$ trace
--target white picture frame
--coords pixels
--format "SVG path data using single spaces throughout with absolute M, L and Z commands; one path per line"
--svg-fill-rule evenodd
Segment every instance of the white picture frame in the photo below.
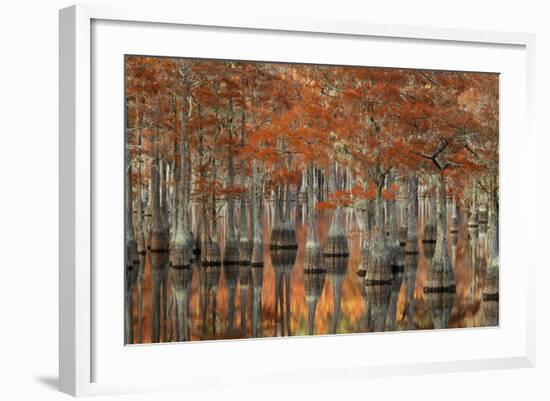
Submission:
M 125 40 L 120 31 L 156 26 L 158 35 L 167 35 L 165 30 L 189 27 L 216 30 L 221 35 L 231 32 L 305 38 L 329 42 L 333 37 L 348 40 L 371 38 L 388 42 L 402 42 L 439 45 L 443 55 L 445 46 L 454 46 L 453 51 L 469 48 L 485 51 L 485 47 L 511 49 L 508 56 L 516 62 L 518 71 L 510 69 L 508 75 L 519 93 L 517 103 L 509 103 L 510 121 L 504 124 L 504 131 L 509 132 L 507 125 L 521 130 L 525 146 L 515 146 L 515 138 L 503 133 L 501 164 L 509 160 L 515 167 L 502 164 L 502 176 L 522 186 L 519 192 L 510 184 L 502 192 L 502 214 L 503 240 L 513 242 L 519 230 L 534 225 L 536 213 L 534 206 L 527 207 L 527 197 L 534 196 L 535 138 L 533 126 L 535 73 L 534 68 L 535 37 L 531 34 L 369 24 L 364 22 L 302 20 L 249 16 L 242 20 L 218 18 L 204 15 L 186 15 L 183 11 L 138 7 L 118 8 L 94 5 L 79 5 L 60 10 L 60 336 L 60 390 L 74 396 L 174 389 L 203 389 L 211 386 L 240 385 L 251 379 L 259 383 L 271 381 L 316 380 L 347 378 L 357 379 L 374 376 L 535 366 L 535 295 L 533 245 L 524 239 L 518 246 L 524 254 L 520 276 L 507 262 L 518 260 L 517 250 L 501 252 L 504 306 L 512 295 L 505 292 L 507 283 L 517 282 L 520 288 L 514 296 L 521 300 L 508 320 L 504 314 L 501 328 L 442 332 L 388 333 L 381 335 L 353 335 L 347 336 L 202 343 L 189 346 L 176 344 L 151 347 L 124 347 L 121 336 L 118 340 L 122 360 L 104 356 L 110 353 L 95 325 L 106 327 L 101 313 L 95 313 L 94 292 L 103 279 L 93 273 L 101 256 L 95 255 L 94 240 L 98 230 L 97 193 L 97 157 L 110 142 L 95 142 L 94 131 L 100 125 L 95 121 L 92 79 L 102 66 L 93 59 L 106 45 L 104 34 L 117 35 L 109 38 L 115 55 L 122 50 L 116 46 Z M 119 362 L 133 366 L 142 358 L 147 367 L 185 354 L 194 362 L 199 354 L 208 358 L 217 353 L 228 359 L 240 356 L 244 361 L 234 369 L 242 376 L 240 381 L 231 375 L 231 365 L 221 363 L 217 371 L 199 363 L 178 377 L 147 371 L 148 380 L 125 377 Z M 434 342 L 478 343 L 480 348 L 467 353 L 457 345 L 464 357 L 450 357 L 444 353 L 421 360 L 413 353 L 403 358 L 386 358 L 370 353 L 371 361 L 361 363 L 361 352 L 345 352 L 375 341 L 378 349 L 391 341 L 407 343 L 415 347 L 431 347 Z M 292 368 L 286 369 L 276 357 L 282 353 L 289 353 L 298 359 Z M 328 355 L 323 362 L 315 356 L 320 347 L 326 347 Z M 118 167 L 116 157 L 103 152 L 105 162 Z M 274 359 L 271 369 L 255 363 L 269 357 Z M 113 127 L 120 127 L 119 145 L 121 149 L 123 127 L 113 120 Z M 259 59 L 276 59 L 281 56 L 258 54 Z M 100 369 L 108 364 L 113 372 L 103 375 Z M 524 209 L 514 216 L 511 210 L 518 207 Z M 510 90 L 503 88 L 502 97 L 512 94 Z M 123 247 L 121 237 L 113 246 Z M 447 62 L 439 65 L 452 67 L 453 60 Z M 116 297 L 115 293 L 107 291 L 106 297 Z M 229 56 L 237 49 L 227 47 Z M 157 52 L 171 52 L 169 46 Z M 122 264 L 115 264 L 122 276 Z M 303 355 L 309 355 L 312 360 L 304 361 Z M 114 307 L 115 315 L 123 312 Z M 494 342 L 494 348 L 483 346 Z

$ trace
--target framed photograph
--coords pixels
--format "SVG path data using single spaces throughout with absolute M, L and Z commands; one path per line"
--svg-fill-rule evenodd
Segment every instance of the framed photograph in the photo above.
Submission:
M 60 390 L 75 395 L 195 389 L 255 382 L 357 378 L 403 374 L 535 366 L 533 254 L 528 234 L 535 222 L 534 135 L 532 128 L 534 73 L 534 36 L 527 34 L 376 25 L 365 23 L 262 18 L 227 20 L 152 9 L 75 6 L 60 11 Z

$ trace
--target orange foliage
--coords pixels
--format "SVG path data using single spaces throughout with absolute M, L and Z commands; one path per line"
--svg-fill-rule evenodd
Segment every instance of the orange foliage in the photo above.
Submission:
M 318 202 L 315 207 L 319 210 L 332 210 L 336 208 L 337 206 L 338 205 L 334 202 L 324 201 L 326 202 Z
M 498 173 L 498 75 L 490 74 L 334 66 L 304 65 L 126 56 L 126 87 L 127 125 L 132 157 L 146 167 L 153 142 L 166 160 L 174 160 L 174 167 L 180 167 L 180 146 L 183 137 L 191 146 L 194 196 L 207 193 L 240 196 L 244 189 L 226 182 L 228 160 L 231 154 L 237 176 L 241 170 L 250 179 L 253 161 L 261 162 L 266 183 L 272 186 L 301 184 L 301 173 L 309 163 L 322 171 L 336 161 L 370 184 L 366 188 L 357 184 L 349 191 L 330 194 L 328 203 L 318 205 L 320 209 L 340 205 L 348 205 L 354 200 L 375 198 L 375 187 L 389 172 L 429 174 L 442 172 L 460 192 L 472 177 Z M 396 199 L 397 187 L 392 187 L 381 192 L 384 199 Z M 142 182 L 148 179 L 149 168 L 142 168 Z

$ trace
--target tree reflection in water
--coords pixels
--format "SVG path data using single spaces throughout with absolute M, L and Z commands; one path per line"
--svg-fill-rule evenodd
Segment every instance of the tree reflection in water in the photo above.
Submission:
M 398 216 L 397 238 L 390 222 L 390 236 L 386 239 L 377 235 L 374 227 L 361 234 L 359 224 L 342 225 L 335 211 L 315 212 L 315 232 L 309 230 L 307 220 L 295 223 L 297 249 L 273 249 L 261 239 L 254 248 L 253 231 L 247 230 L 247 237 L 239 235 L 238 277 L 235 282 L 235 300 L 232 307 L 228 286 L 234 285 L 222 273 L 223 269 L 217 240 L 206 239 L 190 268 L 180 268 L 172 262 L 170 274 L 169 298 L 174 297 L 173 311 L 168 318 L 172 341 L 208 339 L 250 338 L 277 335 L 296 335 L 370 332 L 374 331 L 469 327 L 498 325 L 498 265 L 491 263 L 492 246 L 490 227 L 487 232 L 487 238 L 482 244 L 478 227 L 472 227 L 467 209 L 449 217 L 447 253 L 455 278 L 455 293 L 449 285 L 437 284 L 439 276 L 429 272 L 433 268 L 423 253 L 416 250 L 424 231 L 423 223 L 417 218 L 416 231 L 410 230 L 404 242 L 402 219 L 413 220 L 406 214 L 413 209 L 410 204 Z M 143 342 L 151 342 L 151 327 L 162 327 L 161 315 L 155 325 L 151 326 L 151 264 L 148 256 L 144 275 L 143 290 L 144 303 L 142 324 Z M 342 228 L 348 252 L 327 251 L 334 243 L 329 234 L 335 224 Z M 261 228 L 267 242 L 272 229 L 263 213 Z M 366 275 L 369 265 L 376 280 L 368 281 Z M 137 305 L 135 305 L 135 339 L 139 332 L 137 322 Z M 425 218 L 426 223 L 431 222 L 431 212 L 428 208 Z M 301 215 L 301 204 L 291 206 Z M 465 302 L 460 302 L 459 294 L 465 294 Z M 427 284 L 435 282 L 429 290 L 424 290 Z M 162 254 L 152 254 L 154 262 Z M 246 213 L 253 213 L 252 204 Z

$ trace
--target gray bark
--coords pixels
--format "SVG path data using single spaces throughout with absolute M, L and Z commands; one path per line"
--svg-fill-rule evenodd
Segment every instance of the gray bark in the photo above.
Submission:
M 450 316 L 456 293 L 454 272 L 451 260 L 448 253 L 447 230 L 446 182 L 443 175 L 440 175 L 438 185 L 437 210 L 437 240 L 435 252 L 432 262 L 429 268 L 424 287 L 424 295 L 430 311 L 435 329 L 447 328 L 449 322 Z
M 405 312 L 407 314 L 408 330 L 414 329 L 414 304 L 415 298 L 414 294 L 416 285 L 417 268 L 418 258 L 417 222 L 418 210 L 418 178 L 414 176 L 409 179 L 408 220 L 408 225 L 407 242 L 405 246 L 405 265 L 406 305 Z
M 161 308 L 161 288 L 165 282 L 167 274 L 169 243 L 169 235 L 168 228 L 165 224 L 163 212 L 160 203 L 160 179 L 159 152 L 158 145 L 154 139 L 152 146 L 154 149 L 154 155 L 151 166 L 151 224 L 149 236 L 150 240 L 150 247 L 149 252 L 153 293 L 152 305 L 153 305 L 151 324 L 152 324 L 152 342 L 160 342 Z M 157 113 L 160 113 L 160 96 L 157 96 L 158 100 Z M 155 138 L 159 138 L 159 129 L 157 126 L 155 134 Z
M 139 261 L 137 243 L 135 237 L 133 221 L 133 210 L 132 206 L 133 202 L 132 190 L 131 169 L 129 150 L 127 148 L 126 153 L 126 159 L 127 163 L 125 185 L 126 195 L 125 193 L 126 225 L 125 236 L 126 240 L 125 273 L 126 310 L 125 315 L 126 322 L 125 327 L 125 343 L 130 344 L 134 343 L 133 306 L 133 292 L 137 278 L 139 266 Z

